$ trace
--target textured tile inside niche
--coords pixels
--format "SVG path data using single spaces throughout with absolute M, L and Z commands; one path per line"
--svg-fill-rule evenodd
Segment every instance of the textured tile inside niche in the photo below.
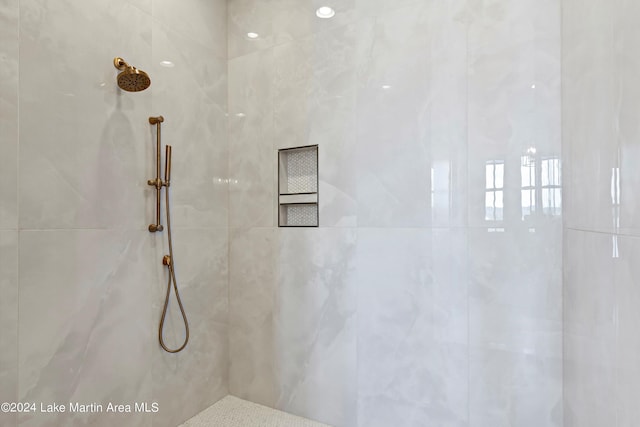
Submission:
M 0 269 L 2 273 L 0 277 L 0 292 L 2 296 L 0 300 L 0 324 L 2 328 L 2 334 L 0 334 L 0 402 L 18 402 L 18 271 L 18 233 L 14 231 L 0 231 Z M 0 424 L 8 426 L 17 426 L 17 414 L 6 413 L 2 412 L 0 416 Z

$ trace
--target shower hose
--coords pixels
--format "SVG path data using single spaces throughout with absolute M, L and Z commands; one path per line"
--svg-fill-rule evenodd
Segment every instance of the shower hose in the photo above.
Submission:
M 181 300 L 176 280 L 173 261 L 174 259 L 172 245 L 169 194 L 169 188 L 167 185 L 165 194 L 166 206 L 167 232 L 168 239 L 169 255 L 163 257 L 163 264 L 167 266 L 169 271 L 166 295 L 159 327 L 159 341 L 161 346 L 166 352 L 173 353 L 179 352 L 185 348 L 189 340 L 189 327 L 186 315 Z M 181 312 L 185 327 L 185 339 L 183 344 L 177 349 L 171 349 L 164 343 L 163 334 L 164 323 L 166 317 L 172 283 L 178 304 Z

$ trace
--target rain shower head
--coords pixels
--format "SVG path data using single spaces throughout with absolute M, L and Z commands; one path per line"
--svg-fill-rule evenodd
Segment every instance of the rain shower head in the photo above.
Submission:
M 151 83 L 150 79 L 147 73 L 132 66 L 127 63 L 120 57 L 116 57 L 114 60 L 114 66 L 123 72 L 118 74 L 117 79 L 118 86 L 125 91 L 136 92 L 147 89 Z

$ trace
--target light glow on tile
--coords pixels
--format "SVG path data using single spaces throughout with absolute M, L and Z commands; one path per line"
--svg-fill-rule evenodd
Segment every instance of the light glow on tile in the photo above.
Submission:
M 259 36 L 259 34 L 254 32 L 249 32 L 246 34 L 247 38 L 252 39 L 257 39 Z
M 323 6 L 319 8 L 318 8 L 316 12 L 316 16 L 320 18 L 327 19 L 332 18 L 335 14 L 335 10 L 332 8 L 328 6 Z

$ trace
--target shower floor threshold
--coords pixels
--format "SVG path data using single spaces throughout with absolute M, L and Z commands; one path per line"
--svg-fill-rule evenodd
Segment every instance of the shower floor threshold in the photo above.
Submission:
M 292 427 L 330 427 L 330 426 L 320 423 L 247 401 L 229 395 L 185 422 L 179 427 Z

